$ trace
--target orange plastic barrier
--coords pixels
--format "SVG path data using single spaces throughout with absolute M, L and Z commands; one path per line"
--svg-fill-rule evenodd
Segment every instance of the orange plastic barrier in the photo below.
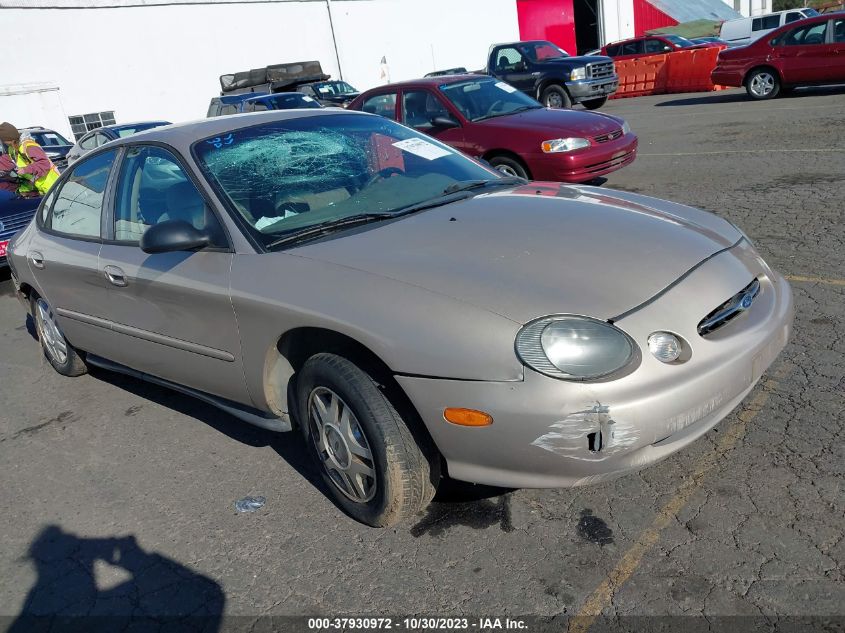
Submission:
M 664 55 L 656 55 L 633 59 L 615 61 L 615 65 L 619 81 L 619 88 L 611 98 L 621 98 L 670 93 L 713 91 L 722 88 L 713 85 L 709 75 L 715 66 L 718 54 L 722 47 L 711 47 L 686 51 L 679 51 Z
M 666 55 L 656 55 L 646 57 L 619 61 L 615 63 L 617 74 L 619 78 L 619 86 L 617 92 L 610 98 L 621 98 L 664 93 L 666 84 Z

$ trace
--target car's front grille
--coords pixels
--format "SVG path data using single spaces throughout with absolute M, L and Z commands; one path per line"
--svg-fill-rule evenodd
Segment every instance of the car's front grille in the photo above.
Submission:
M 35 208 L 24 212 L 4 217 L 0 217 L 0 240 L 4 240 L 8 239 L 17 232 L 26 226 L 30 222 L 35 212 Z
M 623 132 L 621 128 L 620 129 L 606 134 L 593 137 L 593 140 L 597 143 L 603 143 L 609 141 L 614 140 L 622 136 Z
M 594 174 L 610 169 L 618 168 L 628 163 L 634 159 L 635 155 L 635 151 L 632 150 L 616 157 L 599 163 L 589 165 L 579 170 L 579 173 Z
M 589 79 L 599 79 L 610 78 L 615 75 L 615 71 L 613 62 L 598 62 L 587 65 L 587 74 Z
M 754 300 L 760 291 L 760 282 L 755 278 L 751 283 L 737 293 L 712 311 L 700 321 L 697 327 L 698 332 L 701 336 L 705 336 L 724 326 L 730 321 L 738 316 L 750 308 Z

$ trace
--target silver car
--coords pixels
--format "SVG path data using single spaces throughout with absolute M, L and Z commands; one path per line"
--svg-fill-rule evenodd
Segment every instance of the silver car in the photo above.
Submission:
M 442 477 L 506 487 L 561 487 L 596 482 L 654 463 L 698 439 L 741 402 L 786 343 L 792 323 L 792 291 L 736 226 L 708 212 L 631 193 L 507 179 L 445 145 L 382 117 L 338 110 L 302 110 L 238 115 L 157 129 L 114 141 L 79 160 L 46 196 L 33 222 L 10 246 L 14 283 L 35 321 L 44 354 L 59 373 L 75 377 L 93 365 L 134 375 L 204 399 L 250 423 L 281 432 L 299 426 L 337 504 L 361 522 L 384 527 L 416 513 L 431 500 Z

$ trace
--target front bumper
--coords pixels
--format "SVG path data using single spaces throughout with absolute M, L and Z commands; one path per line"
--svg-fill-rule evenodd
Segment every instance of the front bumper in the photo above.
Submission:
M 570 96 L 574 102 L 578 103 L 588 100 L 596 99 L 611 95 L 617 91 L 619 82 L 617 75 L 612 76 L 599 79 L 595 79 L 571 81 L 566 82 L 566 86 Z
M 570 153 L 552 154 L 537 153 L 526 157 L 529 168 L 535 180 L 555 181 L 575 183 L 583 183 L 625 167 L 635 160 L 639 140 L 635 134 L 628 133 L 615 140 L 600 144 L 595 144 L 590 147 Z
M 460 381 L 401 376 L 396 378 L 416 407 L 446 461 L 449 475 L 463 481 L 507 487 L 566 487 L 601 481 L 650 465 L 683 448 L 712 428 L 741 402 L 784 347 L 791 332 L 793 313 L 792 293 L 787 281 L 769 269 L 745 241 L 708 261 L 657 300 L 615 323 L 634 339 L 642 350 L 637 369 L 620 378 L 603 382 L 579 383 L 555 380 L 526 368 L 523 382 Z M 749 310 L 704 339 L 695 330 L 701 318 L 756 277 L 762 290 Z M 683 337 L 693 350 L 690 360 L 670 366 L 655 360 L 648 352 L 646 341 L 650 332 L 667 329 Z M 445 407 L 465 407 L 489 412 L 495 420 L 491 426 L 474 428 L 456 426 L 443 420 Z M 601 433 L 601 450 L 590 451 L 590 435 Z

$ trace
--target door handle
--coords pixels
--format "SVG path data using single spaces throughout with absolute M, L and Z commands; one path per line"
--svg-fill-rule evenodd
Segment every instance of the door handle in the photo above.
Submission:
M 127 286 L 127 283 L 124 272 L 118 267 L 111 265 L 104 266 L 104 274 L 107 280 L 112 284 L 119 287 L 123 287 Z
M 37 251 L 31 251 L 28 256 L 30 261 L 32 265 L 39 269 L 44 269 L 45 267 L 43 255 Z

